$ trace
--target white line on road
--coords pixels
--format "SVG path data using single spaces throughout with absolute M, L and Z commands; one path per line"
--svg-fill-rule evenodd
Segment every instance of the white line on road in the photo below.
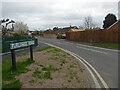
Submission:
M 65 42 L 69 44 L 73 44 L 75 43 Z
M 119 50 L 114 50 L 105 48 L 94 46 L 85 45 L 81 44 L 77 44 L 77 45 L 90 47 L 95 48 L 106 50 L 114 51 L 118 51 Z
M 78 60 L 81 61 L 82 63 L 84 63 L 85 66 L 88 68 L 89 68 L 88 70 L 90 70 L 89 72 L 90 72 L 91 76 L 93 77 L 94 82 L 96 83 L 95 85 L 96 85 L 97 88 L 101 86 L 99 84 L 97 80 L 92 72 L 90 69 L 90 68 L 94 71 L 98 78 L 99 78 L 103 85 L 106 89 L 109 89 L 109 87 L 108 86 L 107 83 L 103 79 L 100 74 L 97 72 L 97 70 L 90 64 L 87 61 L 78 55 L 72 52 L 64 49 L 65 49 L 61 48 L 54 45 L 47 43 L 41 41 L 41 43 L 43 43 L 56 48 L 55 47 L 60 49 L 70 54 L 70 55 L 73 55 L 75 58 L 77 58 Z M 90 66 L 88 67 L 88 66 Z M 90 68 L 89 68 L 90 67 Z M 92 74 L 91 73 L 92 73 Z
M 76 47 L 87 50 L 96 52 L 104 54 L 109 54 L 105 52 L 92 49 L 82 47 L 78 46 L 76 46 Z
M 55 43 L 61 44 L 63 43 L 57 42 Z

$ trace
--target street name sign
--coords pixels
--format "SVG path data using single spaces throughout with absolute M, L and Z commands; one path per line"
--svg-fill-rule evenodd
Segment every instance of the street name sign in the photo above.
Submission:
M 30 40 L 32 41 L 19 42 L 15 43 L 11 43 L 10 45 L 10 49 L 15 49 L 28 46 L 33 45 L 35 44 L 34 40 Z

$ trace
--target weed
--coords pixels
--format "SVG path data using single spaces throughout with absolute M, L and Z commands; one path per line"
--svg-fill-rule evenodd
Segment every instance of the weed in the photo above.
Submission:
M 46 55 L 46 53 L 43 53 L 43 55 Z
M 44 65 L 40 65 L 38 66 L 44 67 Z
M 86 69 L 79 68 L 81 69 L 78 69 L 82 72 Z
M 71 82 L 71 80 L 68 80 L 68 82 Z
M 80 80 L 77 80 L 78 83 L 80 83 Z
M 70 65 L 70 68 L 74 67 L 74 65 Z
M 60 52 L 62 50 L 55 48 L 54 49 L 55 52 Z
M 55 68 L 51 65 L 48 66 L 50 67 L 43 67 L 42 70 L 45 71 L 58 71 L 60 69 L 56 68 Z
M 68 77 L 68 75 L 63 76 L 66 77 Z
M 63 66 L 63 64 L 60 64 L 60 66 Z
M 45 83 L 43 82 L 39 82 L 40 85 L 43 85 Z
M 35 83 L 35 80 L 30 80 L 29 83 Z
M 60 58 L 56 57 L 51 57 L 50 60 L 58 60 Z
M 51 77 L 51 72 L 49 71 L 47 72 L 45 72 L 43 76 L 43 78 L 48 79 L 52 79 L 50 80 L 54 79 Z
M 39 77 L 41 73 L 38 69 L 38 68 L 34 71 L 36 72 L 33 72 L 32 76 L 35 77 Z
M 70 76 L 70 79 L 73 79 L 73 76 Z
M 15 88 L 19 90 L 19 88 L 22 88 L 22 85 L 19 80 L 15 80 L 15 81 L 10 82 L 12 83 L 7 84 L 3 84 L 2 86 L 3 90 L 6 89 L 8 90 L 10 88 Z

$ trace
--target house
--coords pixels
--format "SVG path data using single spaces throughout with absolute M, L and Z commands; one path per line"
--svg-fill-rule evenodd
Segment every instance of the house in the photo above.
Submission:
M 109 30 L 116 30 L 120 29 L 120 20 L 119 20 L 113 24 L 108 28 L 106 29 Z
M 82 29 L 72 29 L 68 32 L 73 32 L 82 31 L 86 31 Z
M 68 32 L 72 29 L 79 29 L 75 26 L 70 26 L 70 27 L 58 28 L 55 32 L 55 34 L 64 34 Z

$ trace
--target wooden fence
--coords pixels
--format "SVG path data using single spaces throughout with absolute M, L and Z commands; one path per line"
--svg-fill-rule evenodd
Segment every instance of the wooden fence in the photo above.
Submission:
M 118 41 L 120 41 L 118 38 L 119 37 L 118 32 L 118 30 L 88 30 L 84 31 L 72 32 L 67 32 L 66 35 L 66 39 L 69 40 L 74 40 L 83 42 L 96 43 L 118 43 Z

